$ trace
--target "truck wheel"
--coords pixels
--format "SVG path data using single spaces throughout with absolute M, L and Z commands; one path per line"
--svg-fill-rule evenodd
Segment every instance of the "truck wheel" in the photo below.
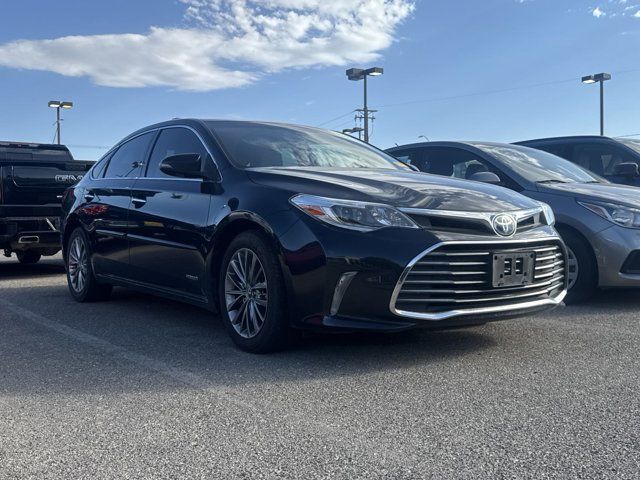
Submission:
M 68 284 L 71 295 L 77 302 L 92 302 L 107 299 L 110 295 L 113 286 L 98 283 L 94 274 L 91 262 L 91 254 L 89 242 L 86 233 L 80 228 L 76 228 L 72 233 L 67 245 L 66 260 L 66 267 Z
M 596 290 L 598 285 L 598 276 L 597 265 L 590 246 L 585 239 L 571 231 L 560 231 L 563 240 L 566 244 L 568 256 L 568 261 L 565 270 L 568 277 L 569 289 L 565 301 L 568 304 L 574 304 L 583 302 L 592 297 Z
M 246 232 L 241 234 L 232 241 L 224 256 L 220 270 L 219 285 L 220 308 L 225 326 L 235 344 L 241 349 L 254 353 L 267 353 L 284 348 L 291 339 L 291 330 L 289 325 L 286 304 L 286 291 L 280 265 L 276 253 L 264 236 L 256 232 Z
M 15 253 L 19 262 L 20 263 L 25 265 L 37 263 L 41 258 L 41 254 L 35 251 L 31 250 L 24 251 L 19 251 Z

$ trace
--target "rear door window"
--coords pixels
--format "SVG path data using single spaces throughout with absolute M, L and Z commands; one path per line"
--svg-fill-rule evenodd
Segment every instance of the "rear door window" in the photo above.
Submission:
M 112 156 L 106 169 L 105 178 L 135 178 L 139 177 L 147 155 L 151 140 L 152 140 L 156 132 L 148 132 L 132 139 L 121 145 L 118 149 Z

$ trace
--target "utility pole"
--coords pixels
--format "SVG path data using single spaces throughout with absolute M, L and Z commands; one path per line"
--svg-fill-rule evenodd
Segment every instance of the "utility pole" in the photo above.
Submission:
M 373 111 L 368 109 L 367 77 L 372 76 L 381 76 L 384 72 L 383 68 L 379 67 L 372 67 L 374 68 L 364 69 L 352 68 L 347 70 L 346 73 L 349 80 L 355 81 L 364 80 L 364 102 L 363 109 L 357 110 L 363 112 L 362 118 L 364 121 L 364 141 L 369 144 L 369 125 L 370 115 Z

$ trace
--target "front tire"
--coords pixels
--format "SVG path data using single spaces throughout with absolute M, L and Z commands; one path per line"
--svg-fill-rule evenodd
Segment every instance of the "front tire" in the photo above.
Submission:
M 24 251 L 19 251 L 15 253 L 19 262 L 24 265 L 28 265 L 37 263 L 41 258 L 41 254 L 33 250 L 28 250 Z
M 82 303 L 87 302 L 93 302 L 107 299 L 111 295 L 112 286 L 98 283 L 95 276 L 91 263 L 91 256 L 90 245 L 86 234 L 83 229 L 79 227 L 74 230 L 69 239 L 65 256 L 68 286 L 72 297 L 77 301 Z
M 219 289 L 220 309 L 225 326 L 234 343 L 243 350 L 254 353 L 266 353 L 282 349 L 287 346 L 291 337 L 291 330 L 288 322 L 286 292 L 282 273 L 277 255 L 267 238 L 259 232 L 250 231 L 242 233 L 231 242 L 224 256 L 220 270 Z
M 598 271 L 596 261 L 590 246 L 588 242 L 581 236 L 569 230 L 560 231 L 563 240 L 567 246 L 568 259 L 566 270 L 569 282 L 569 289 L 565 301 L 568 304 L 575 304 L 583 302 L 591 298 L 597 289 L 598 283 Z

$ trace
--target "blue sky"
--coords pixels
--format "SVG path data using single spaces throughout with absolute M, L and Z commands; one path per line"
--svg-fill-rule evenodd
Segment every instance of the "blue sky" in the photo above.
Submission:
M 277 120 L 340 129 L 353 126 L 352 110 L 360 106 L 362 83 L 347 81 L 343 71 L 350 66 L 384 66 L 386 75 L 370 80 L 370 105 L 379 109 L 373 128 L 372 143 L 382 147 L 416 141 L 421 134 L 433 139 L 473 139 L 509 141 L 541 136 L 598 133 L 598 88 L 580 83 L 580 75 L 606 71 L 614 76 L 606 85 L 607 133 L 613 135 L 640 134 L 640 12 L 640 0 L 456 0 L 116 0 L 88 2 L 84 0 L 23 0 L 0 5 L 3 27 L 0 31 L 0 101 L 4 108 L 0 121 L 0 139 L 51 142 L 54 134 L 54 112 L 45 106 L 50 99 L 72 100 L 77 107 L 64 114 L 63 138 L 78 159 L 96 159 L 105 149 L 82 146 L 108 147 L 138 127 L 175 117 L 194 117 Z

